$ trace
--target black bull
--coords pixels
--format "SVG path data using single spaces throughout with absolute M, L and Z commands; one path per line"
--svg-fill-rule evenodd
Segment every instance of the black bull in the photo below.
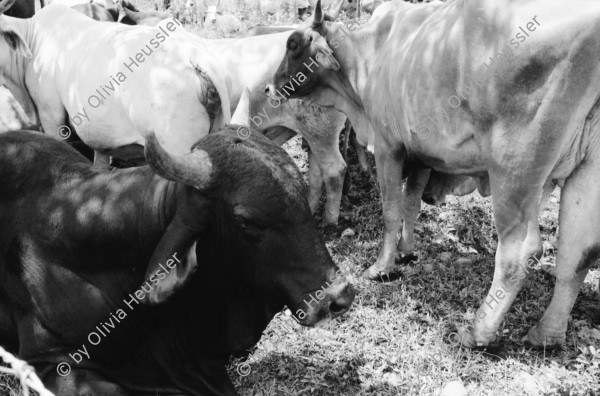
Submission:
M 273 315 L 287 305 L 304 325 L 313 325 L 321 319 L 339 315 L 348 309 L 355 295 L 347 280 L 333 276 L 337 269 L 318 234 L 305 197 L 302 176 L 285 152 L 262 136 L 254 135 L 242 141 L 232 129 L 207 136 L 195 145 L 191 154 L 179 157 L 168 155 L 151 134 L 145 150 L 150 167 L 111 171 L 95 168 L 70 146 L 39 133 L 20 131 L 0 135 L 0 345 L 7 346 L 35 366 L 44 383 L 58 395 L 120 396 L 138 394 L 236 395 L 225 369 L 229 357 L 255 345 Z M 56 373 L 59 362 L 69 363 L 74 371 L 63 378 Z M 326 291 L 319 300 L 311 298 L 322 287 Z

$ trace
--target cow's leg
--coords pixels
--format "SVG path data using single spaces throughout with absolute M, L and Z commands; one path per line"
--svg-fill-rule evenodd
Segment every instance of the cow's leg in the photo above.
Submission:
M 348 165 L 348 148 L 350 137 L 351 129 L 351 125 L 349 121 L 350 120 L 346 120 L 344 129 L 344 133 L 343 148 L 341 154 L 344 160 Z M 348 168 L 344 178 L 343 191 L 343 195 L 347 195 L 351 189 L 351 185 L 352 181 L 351 173 Z
M 469 331 L 461 330 L 462 344 L 467 347 L 484 346 L 495 340 L 497 330 L 500 326 L 505 315 L 531 271 L 532 263 L 539 262 L 542 252 L 542 243 L 539 231 L 538 215 L 539 205 L 544 179 L 540 172 L 522 177 L 516 169 L 505 169 L 501 175 L 490 172 L 490 180 L 492 188 L 492 200 L 495 222 L 499 240 L 495 260 L 495 269 L 492 285 L 481 306 L 476 313 L 473 326 Z
M 356 134 L 352 128 L 350 133 L 350 137 L 351 143 L 356 151 L 360 167 L 362 172 L 365 173 L 371 174 L 370 168 L 368 162 L 366 155 L 366 151 L 365 147 L 360 144 L 357 139 Z
M 600 256 L 600 185 L 595 181 L 600 171 L 600 162 L 597 155 L 588 155 L 585 160 L 567 180 L 562 191 L 559 220 L 559 245 L 557 254 L 555 271 L 556 281 L 552 300 L 539 323 L 529 331 L 524 341 L 535 346 L 551 346 L 564 343 L 569 315 L 582 284 L 590 267 Z
M 548 180 L 544 185 L 543 187 L 542 196 L 540 201 L 539 212 L 539 216 L 541 217 L 545 208 L 546 207 L 551 196 L 556 186 L 554 182 L 552 180 Z
M 308 161 L 309 165 L 308 176 L 309 191 L 308 196 L 308 200 L 311 211 L 311 213 L 315 213 L 317 209 L 319 201 L 323 191 L 323 179 L 319 165 L 315 160 L 312 150 L 308 149 Z
M 346 164 L 339 150 L 339 135 L 340 131 L 336 131 L 336 133 L 326 134 L 318 136 L 312 134 L 305 137 L 310 147 L 312 155 L 312 162 L 318 165 L 325 187 L 327 196 L 322 226 L 337 225 L 342 196 L 343 183 L 346 170 Z
M 403 193 L 403 224 L 401 237 L 398 246 L 398 250 L 402 253 L 408 254 L 413 253 L 415 249 L 414 234 L 414 228 L 417 217 L 421 208 L 421 198 L 430 174 L 430 169 L 419 169 L 408 177 Z
M 383 209 L 384 231 L 384 237 L 383 244 L 376 263 L 366 270 L 363 276 L 368 279 L 377 280 L 384 279 L 389 273 L 394 266 L 396 251 L 398 240 L 398 234 L 402 225 L 402 169 L 405 156 L 403 147 L 395 149 L 378 133 L 375 138 L 375 152 L 377 172 L 381 191 Z

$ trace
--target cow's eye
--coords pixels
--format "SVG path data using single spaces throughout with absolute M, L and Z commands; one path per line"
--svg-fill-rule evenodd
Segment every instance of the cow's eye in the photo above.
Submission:
M 292 40 L 290 40 L 288 44 L 288 48 L 289 50 L 293 50 L 297 49 L 297 45 L 296 41 Z

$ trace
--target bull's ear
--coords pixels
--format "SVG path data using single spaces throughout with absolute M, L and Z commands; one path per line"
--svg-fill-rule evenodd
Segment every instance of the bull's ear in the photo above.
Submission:
M 198 267 L 196 255 L 196 240 L 199 236 L 198 230 L 192 231 L 181 218 L 176 215 L 154 251 L 147 268 L 143 286 L 144 295 L 141 302 L 152 305 L 163 303 L 192 279 Z
M 16 52 L 17 54 L 26 58 L 30 58 L 32 55 L 28 46 L 25 41 L 16 30 L 14 30 L 11 28 L 3 28 L 0 34 L 3 40 L 7 42 L 9 48 Z

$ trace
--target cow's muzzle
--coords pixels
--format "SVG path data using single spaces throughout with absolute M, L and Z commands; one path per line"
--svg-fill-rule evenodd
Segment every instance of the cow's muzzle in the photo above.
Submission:
M 268 83 L 265 88 L 265 94 L 267 95 L 269 102 L 273 103 L 274 102 L 279 103 L 287 101 L 289 98 L 288 96 L 281 94 L 280 94 L 276 88 L 274 83 Z
M 355 292 L 353 287 L 345 278 L 336 280 L 334 282 L 325 284 L 322 288 L 307 294 L 299 306 L 295 311 L 294 314 L 301 324 L 305 326 L 312 326 L 326 319 L 332 319 L 342 315 L 350 309 L 355 296 Z

